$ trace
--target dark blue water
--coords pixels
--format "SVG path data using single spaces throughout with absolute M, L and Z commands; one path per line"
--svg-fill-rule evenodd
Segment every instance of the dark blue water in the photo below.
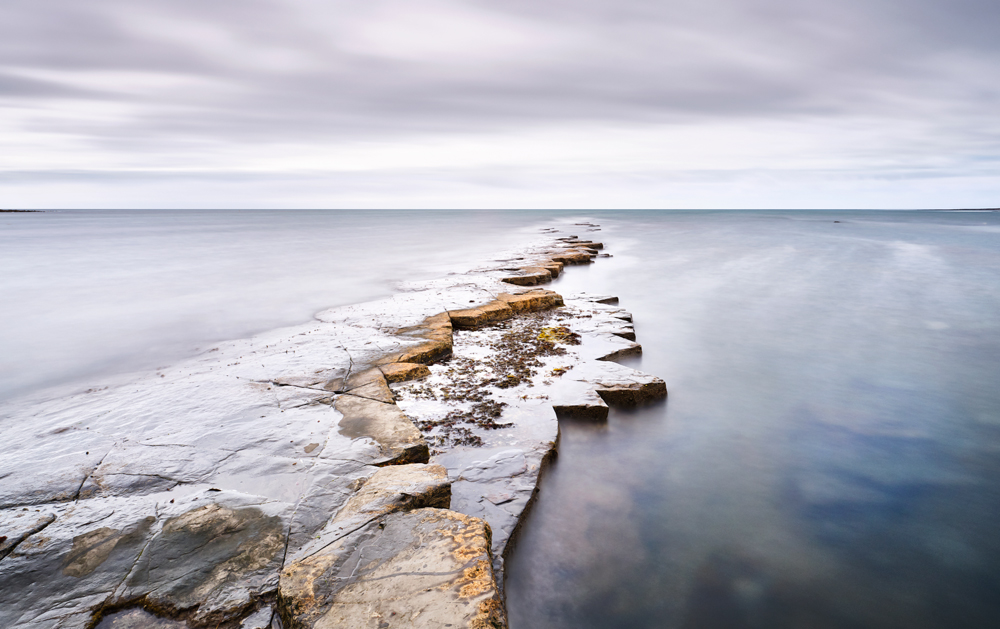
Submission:
M 614 293 L 633 313 L 644 356 L 635 366 L 665 378 L 671 395 L 666 403 L 632 412 L 613 412 L 606 428 L 563 427 L 560 453 L 508 568 L 507 593 L 512 628 L 711 628 L 996 627 L 1000 615 L 1000 214 L 889 212 L 640 212 L 595 216 L 605 227 L 601 238 L 615 257 L 586 269 L 573 269 L 553 286 L 561 292 Z

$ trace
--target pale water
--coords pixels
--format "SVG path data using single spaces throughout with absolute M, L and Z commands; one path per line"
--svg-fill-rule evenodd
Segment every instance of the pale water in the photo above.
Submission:
M 544 480 L 539 500 L 508 568 L 507 592 L 512 629 L 571 628 L 947 628 L 1000 627 L 1000 213 L 788 212 L 665 212 L 594 215 L 613 258 L 567 274 L 552 287 L 566 295 L 578 290 L 615 294 L 633 314 L 645 355 L 633 366 L 665 378 L 670 393 L 667 403 L 633 412 L 613 412 L 607 427 L 563 426 L 559 461 Z

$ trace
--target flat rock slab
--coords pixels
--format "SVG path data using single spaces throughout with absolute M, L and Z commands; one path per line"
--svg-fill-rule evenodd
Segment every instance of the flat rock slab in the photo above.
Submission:
M 520 286 L 536 286 L 536 285 L 550 282 L 554 277 L 546 267 L 527 267 L 520 270 L 519 275 L 505 277 L 501 279 L 502 282 Z
M 444 509 L 420 509 L 390 514 L 357 530 L 330 546 L 324 554 L 283 573 L 280 592 L 285 616 L 296 626 L 314 629 L 329 629 L 345 627 L 383 629 L 459 627 L 478 628 L 506 626 L 501 599 L 497 590 L 490 551 L 490 530 L 485 521 Z
M 451 500 L 451 483 L 445 468 L 439 465 L 407 464 L 381 468 L 373 475 L 361 483 L 359 488 L 329 522 L 315 534 L 315 539 L 300 549 L 291 549 L 287 564 L 293 567 L 298 563 L 321 554 L 331 544 L 350 532 L 380 516 L 397 511 L 431 507 L 449 508 Z
M 473 308 L 453 311 L 449 312 L 453 325 L 458 328 L 475 328 L 489 323 L 508 319 L 513 316 L 514 311 L 507 303 L 500 301 L 494 301 L 487 304 Z
M 390 384 L 420 379 L 430 375 L 429 369 L 424 364 L 400 362 L 381 365 L 380 367 L 386 380 Z
M 503 293 L 497 296 L 497 300 L 503 302 L 512 309 L 514 313 L 518 313 L 538 311 L 561 306 L 564 305 L 562 297 L 558 294 L 552 291 L 537 289 L 535 290 L 514 294 Z
M 95 629 L 187 629 L 187 623 L 158 617 L 142 609 L 130 609 L 110 614 L 103 618 Z
M 413 424 L 396 405 L 353 395 L 342 395 L 337 398 L 335 407 L 343 416 L 339 424 L 341 434 L 350 438 L 369 437 L 378 443 L 381 451 L 381 458 L 373 463 L 381 465 L 414 462 L 426 462 L 429 455 L 427 446 L 422 436 Z
M 197 608 L 191 619 L 195 624 L 212 624 L 236 616 L 251 608 L 254 597 L 274 588 L 277 574 L 281 566 L 286 538 L 282 518 L 277 515 L 269 515 L 258 507 L 231 508 L 217 504 L 207 504 L 166 520 L 161 529 L 144 551 L 121 591 L 119 598 L 125 600 L 144 598 L 148 606 L 173 612 Z

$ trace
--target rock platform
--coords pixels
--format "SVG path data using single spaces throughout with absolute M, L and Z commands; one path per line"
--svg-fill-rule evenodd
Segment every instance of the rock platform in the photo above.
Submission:
M 124 629 L 130 627 L 179 628 L 506 627 L 502 580 L 504 560 L 557 448 L 560 421 L 606 421 L 609 407 L 644 404 L 667 396 L 664 381 L 612 361 L 641 352 L 629 315 L 610 296 L 564 296 L 536 287 L 557 277 L 565 265 L 591 264 L 604 244 L 566 236 L 517 253 L 518 268 L 495 267 L 406 286 L 391 298 L 321 312 L 309 323 L 221 344 L 171 367 L 57 395 L 47 391 L 0 406 L 6 443 L 0 465 L 0 626 L 7 628 Z

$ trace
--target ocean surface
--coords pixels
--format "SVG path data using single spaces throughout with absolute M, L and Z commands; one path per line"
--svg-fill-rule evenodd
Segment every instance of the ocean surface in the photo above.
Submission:
M 571 269 L 550 287 L 567 295 L 580 292 L 616 294 L 633 314 L 644 355 L 630 365 L 664 378 L 671 393 L 667 402 L 629 412 L 613 411 L 607 426 L 563 425 L 560 450 L 508 565 L 506 586 L 511 629 L 590 628 L 768 629 L 995 627 L 1000 610 L 1000 213 L 918 212 L 115 212 L 0 215 L 0 399 L 49 395 L 179 360 L 214 342 L 305 321 L 320 309 L 383 297 L 407 282 L 466 270 L 494 259 L 501 251 L 538 239 L 542 227 L 589 220 L 602 224 L 602 232 L 577 234 L 602 240 L 614 257 Z
M 612 259 L 564 275 L 552 287 L 559 292 L 614 293 L 633 314 L 644 357 L 633 366 L 665 378 L 670 393 L 667 403 L 633 412 L 612 411 L 607 427 L 562 426 L 559 460 L 543 482 L 541 494 L 508 568 L 507 593 L 512 629 L 663 628 L 703 629 L 784 628 L 983 628 L 1000 626 L 1000 213 L 851 212 L 666 212 L 594 215 Z

